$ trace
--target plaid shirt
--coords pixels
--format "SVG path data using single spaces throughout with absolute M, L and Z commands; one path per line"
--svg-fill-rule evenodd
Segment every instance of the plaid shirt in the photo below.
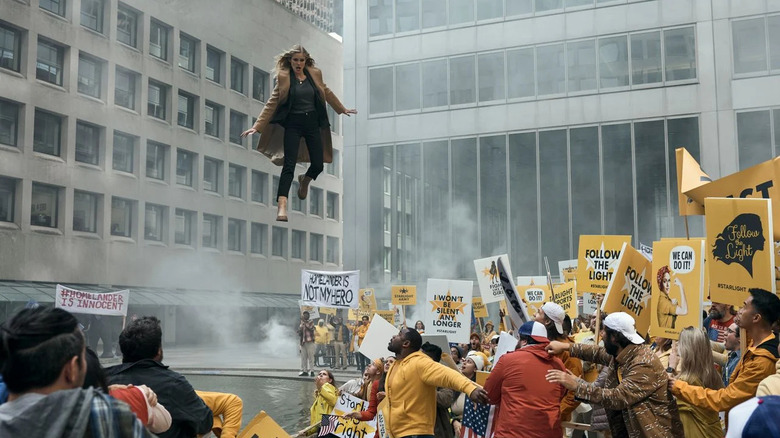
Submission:
M 95 392 L 94 396 L 91 402 L 90 413 L 90 417 L 88 427 L 89 436 L 96 438 L 152 438 L 156 435 L 151 434 L 141 423 L 130 409 L 128 405 L 123 402 L 101 393 Z
M 309 343 L 315 341 L 315 330 L 313 321 L 310 320 L 306 321 L 301 321 L 301 322 L 297 331 L 298 332 L 300 344 Z

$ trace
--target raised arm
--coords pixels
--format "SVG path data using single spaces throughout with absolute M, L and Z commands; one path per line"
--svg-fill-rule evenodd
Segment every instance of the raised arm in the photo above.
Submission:
M 679 278 L 675 278 L 674 283 L 679 287 L 680 291 L 680 304 L 676 307 L 675 311 L 677 315 L 687 315 L 688 313 L 687 301 L 683 285 Z

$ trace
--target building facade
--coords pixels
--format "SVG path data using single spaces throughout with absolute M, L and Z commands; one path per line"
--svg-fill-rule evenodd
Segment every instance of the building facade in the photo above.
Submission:
M 316 57 L 332 90 L 342 95 L 342 43 L 271 0 L 222 1 L 217 12 L 209 0 L 179 0 L 163 2 L 145 0 L 0 0 L 0 219 L 0 280 L 133 287 L 300 294 L 300 269 L 336 270 L 342 266 L 342 200 L 340 120 L 330 113 L 336 159 L 312 186 L 308 199 L 302 202 L 293 196 L 289 223 L 276 223 L 275 198 L 279 169 L 253 148 L 259 137 L 241 140 L 240 133 L 250 127 L 272 91 L 273 56 L 300 42 Z
M 665 237 L 686 236 L 686 223 L 678 214 L 674 150 L 685 146 L 712 177 L 721 177 L 777 156 L 780 121 L 780 4 L 772 1 L 718 2 L 687 0 L 353 0 L 345 2 L 345 95 L 362 112 L 345 129 L 345 226 L 354 232 L 345 237 L 345 264 L 369 273 L 368 285 L 424 281 L 428 278 L 475 278 L 472 259 L 508 252 L 515 275 L 542 275 L 546 256 L 557 274 L 557 261 L 576 258 L 579 234 L 628 234 L 635 246 Z M 687 226 L 691 236 L 703 236 L 703 218 L 691 217 Z
M 275 0 L 298 16 L 326 32 L 335 32 L 335 26 L 334 0 Z

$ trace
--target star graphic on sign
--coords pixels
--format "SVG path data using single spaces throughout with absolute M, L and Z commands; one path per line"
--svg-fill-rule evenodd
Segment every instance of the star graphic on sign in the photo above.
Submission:
M 632 283 L 630 279 L 628 274 L 624 274 L 625 281 L 623 287 L 621 290 L 622 292 L 624 290 L 630 293 L 631 287 L 630 287 Z M 652 294 L 648 292 L 644 292 L 640 301 L 643 303 L 643 306 L 647 307 L 649 300 Z M 646 266 L 641 273 L 637 278 L 645 278 Z M 641 290 L 640 284 L 636 283 L 635 285 Z
M 454 310 L 458 313 L 464 313 L 464 309 L 468 303 L 439 299 L 441 300 L 433 300 L 429 302 L 433 305 L 432 312 L 445 307 L 445 302 L 449 302 L 449 308 Z M 449 289 L 446 296 L 449 298 L 452 296 Z M 446 315 L 442 314 L 441 313 L 440 318 Z
M 585 259 L 587 263 L 586 269 L 589 270 L 595 269 L 594 258 L 589 257 L 585 257 Z M 604 244 L 602 241 L 601 246 L 599 253 L 604 255 Z
M 488 267 L 489 268 L 485 268 L 481 271 L 484 277 L 489 277 L 491 276 L 490 272 L 490 268 Z
M 405 288 L 401 288 L 399 291 L 401 294 L 405 294 L 409 292 L 409 290 L 408 289 L 404 287 Z

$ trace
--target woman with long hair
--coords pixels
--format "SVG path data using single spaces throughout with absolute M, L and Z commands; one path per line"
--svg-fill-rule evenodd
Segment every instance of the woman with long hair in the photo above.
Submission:
M 420 320 L 418 320 L 415 324 L 415 329 L 419 332 L 417 333 L 424 334 L 425 332 L 425 327 L 424 323 Z
M 273 71 L 276 81 L 276 86 L 253 127 L 243 132 L 242 137 L 257 133 L 262 134 L 256 149 L 268 157 L 274 164 L 282 166 L 277 196 L 278 209 L 276 221 L 287 221 L 287 199 L 294 175 L 295 167 L 298 161 L 311 163 L 306 173 L 298 176 L 299 186 L 297 194 L 301 200 L 307 197 L 309 184 L 322 172 L 325 163 L 332 163 L 332 143 L 330 135 L 330 125 L 325 104 L 330 104 L 337 114 L 357 114 L 356 109 L 347 109 L 327 86 L 323 80 L 322 72 L 315 65 L 315 61 L 302 45 L 295 45 L 275 58 L 275 67 Z
M 298 432 L 297 437 L 309 435 L 313 432 L 319 429 L 323 414 L 330 414 L 338 400 L 338 392 L 335 386 L 335 380 L 332 373 L 329 370 L 323 369 L 315 376 L 314 381 L 316 385 L 315 396 L 314 402 L 310 408 L 310 426 L 307 428 Z
M 714 390 L 723 388 L 723 382 L 715 367 L 709 339 L 702 328 L 686 327 L 680 334 L 680 338 L 677 345 L 680 363 L 680 372 L 677 378 L 690 384 Z M 718 413 L 709 409 L 697 407 L 687 403 L 678 398 L 677 402 L 680 416 L 686 437 L 718 438 L 723 436 Z
M 389 361 L 385 362 L 380 358 L 373 360 L 366 371 L 370 374 L 370 382 L 364 382 L 364 386 L 362 391 L 366 391 L 368 397 L 362 399 L 369 401 L 369 405 L 366 410 L 351 412 L 344 415 L 360 421 L 371 421 L 376 417 L 378 405 L 384 397 L 384 388 L 386 372 L 390 369 L 388 365 Z M 377 430 L 375 437 L 379 436 Z M 381 393 L 381 399 L 379 396 Z
M 672 299 L 669 295 L 671 290 L 672 280 L 671 269 L 667 266 L 662 266 L 657 273 L 657 282 L 660 293 L 656 311 L 659 325 L 659 327 L 670 328 L 675 328 L 677 317 L 688 314 L 687 303 L 683 285 L 679 278 L 674 278 L 674 285 L 679 288 L 680 296 L 679 306 L 676 299 Z

